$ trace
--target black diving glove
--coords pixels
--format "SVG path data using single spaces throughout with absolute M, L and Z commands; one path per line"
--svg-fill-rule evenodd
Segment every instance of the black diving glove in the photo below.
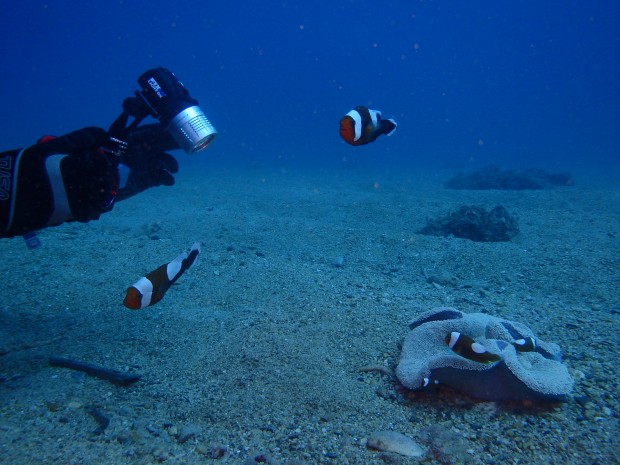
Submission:
M 111 210 L 118 188 L 118 156 L 111 153 L 114 148 L 106 131 L 100 128 L 89 127 L 55 138 L 51 138 L 25 149 L 8 151 L 0 154 L 0 237 L 11 237 L 69 221 L 85 222 L 99 218 L 102 213 Z
M 116 200 L 120 201 L 128 198 L 149 188 L 162 185 L 171 186 L 175 183 L 173 174 L 178 172 L 178 163 L 174 157 L 164 151 L 180 148 L 177 144 L 158 123 L 140 126 L 132 130 L 127 139 L 127 150 L 120 158 L 119 170 L 120 176 L 120 187 Z

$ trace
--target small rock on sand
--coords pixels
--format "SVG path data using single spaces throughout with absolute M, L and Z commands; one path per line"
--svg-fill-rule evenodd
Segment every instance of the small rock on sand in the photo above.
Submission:
M 409 437 L 395 431 L 379 431 L 371 434 L 367 441 L 367 447 L 381 451 L 392 452 L 409 457 L 421 457 L 425 452 L 419 444 Z
M 182 427 L 176 436 L 177 441 L 181 444 L 183 444 L 192 438 L 196 436 L 202 432 L 202 429 L 199 425 L 189 424 Z

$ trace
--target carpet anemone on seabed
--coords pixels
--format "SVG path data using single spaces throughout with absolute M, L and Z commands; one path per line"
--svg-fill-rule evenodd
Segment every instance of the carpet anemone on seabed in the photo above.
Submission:
M 434 389 L 437 385 L 445 385 L 479 399 L 491 401 L 510 401 L 519 400 L 542 401 L 566 401 L 573 388 L 574 382 L 562 360 L 560 348 L 557 344 L 542 341 L 525 325 L 482 313 L 467 314 L 452 308 L 440 307 L 419 315 L 409 323 L 410 332 L 405 339 L 396 373 L 399 380 L 406 388 L 415 391 Z

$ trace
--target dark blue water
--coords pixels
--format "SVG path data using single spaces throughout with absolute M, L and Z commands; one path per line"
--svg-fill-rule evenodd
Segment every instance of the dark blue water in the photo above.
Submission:
M 359 162 L 381 166 L 435 166 L 452 169 L 473 168 L 492 163 L 507 167 L 539 167 L 555 170 L 611 170 L 620 166 L 620 3 L 609 1 L 383 1 L 331 1 L 203 2 L 133 1 L 87 2 L 75 0 L 58 2 L 15 2 L 3 11 L 1 72 L 2 148 L 25 146 L 46 133 L 58 134 L 87 125 L 108 126 L 120 111 L 122 99 L 137 89 L 136 79 L 144 70 L 161 65 L 173 70 L 198 100 L 221 134 L 204 156 L 211 161 L 226 161 L 242 167 L 252 163 L 327 166 Z M 350 147 L 339 140 L 338 121 L 343 114 L 360 103 L 381 110 L 386 117 L 394 117 L 399 125 L 395 134 L 364 147 Z M 208 163 L 204 159 L 182 163 Z

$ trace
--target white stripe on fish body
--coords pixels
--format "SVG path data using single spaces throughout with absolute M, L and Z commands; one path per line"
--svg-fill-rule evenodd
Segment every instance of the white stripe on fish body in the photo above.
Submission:
M 373 130 L 377 128 L 378 127 L 378 123 L 381 116 L 381 112 L 376 110 L 372 110 L 370 109 L 368 110 L 370 115 L 373 127 Z
M 153 285 L 151 281 L 145 277 L 141 277 L 136 283 L 134 283 L 132 287 L 136 288 L 140 293 L 142 295 L 141 300 L 141 309 L 146 307 L 150 304 L 153 292 Z
M 483 354 L 487 352 L 486 348 L 481 344 L 477 342 L 475 342 L 471 344 L 471 347 L 472 351 L 478 354 Z
M 182 265 L 182 261 L 186 259 L 189 255 L 185 252 L 183 252 L 174 259 L 174 260 L 167 264 L 166 270 L 167 276 L 169 281 L 173 281 L 176 276 L 180 273 Z
M 355 141 L 359 140 L 361 136 L 362 126 L 362 119 L 360 113 L 356 110 L 350 110 L 352 111 L 348 112 L 346 116 L 348 116 L 352 118 L 354 122 L 355 136 L 354 141 Z
M 458 332 L 451 332 L 450 337 L 450 339 L 448 345 L 450 349 L 454 349 L 455 344 L 457 343 L 460 336 L 460 333 Z

